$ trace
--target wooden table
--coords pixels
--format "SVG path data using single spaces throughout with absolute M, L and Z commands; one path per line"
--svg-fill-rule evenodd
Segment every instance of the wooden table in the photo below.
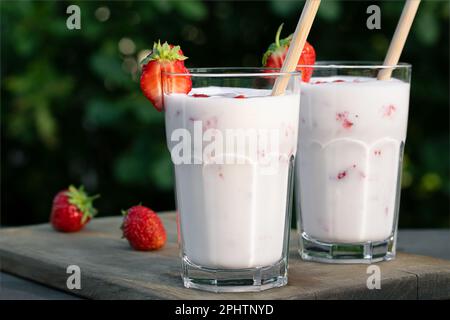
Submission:
M 161 214 L 168 232 L 168 242 L 164 249 L 154 252 L 137 252 L 130 249 L 126 240 L 121 239 L 120 227 L 121 217 L 97 218 L 79 233 L 67 234 L 54 232 L 48 224 L 16 228 L 5 228 L 0 230 L 0 267 L 5 273 L 0 274 L 0 298 L 70 298 L 75 297 L 16 278 L 12 274 L 41 283 L 47 286 L 65 291 L 80 297 L 102 299 L 310 299 L 422 299 L 443 298 L 450 299 L 450 261 L 400 252 L 396 260 L 377 264 L 381 270 L 381 290 L 368 290 L 366 284 L 367 276 L 367 265 L 329 265 L 302 261 L 297 252 L 297 233 L 292 231 L 288 286 L 258 293 L 224 294 L 214 294 L 183 288 L 179 273 L 178 249 L 176 243 L 176 226 L 174 213 Z M 437 256 L 450 259 L 450 233 L 447 229 L 439 231 L 410 231 L 400 232 L 398 249 L 409 248 L 410 252 L 426 254 L 432 249 Z M 82 290 L 68 290 L 66 286 L 67 275 L 66 268 L 73 263 L 81 267 L 82 278 Z M 31 284 L 33 291 L 31 295 L 26 293 Z M 431 246 L 429 241 L 431 236 L 435 238 Z M 410 246 L 414 242 L 416 247 Z

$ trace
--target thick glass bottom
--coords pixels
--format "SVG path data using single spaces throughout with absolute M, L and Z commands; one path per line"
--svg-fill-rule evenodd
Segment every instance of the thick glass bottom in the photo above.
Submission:
M 201 267 L 193 263 L 185 256 L 182 259 L 182 277 L 185 288 L 191 288 L 218 293 L 227 292 L 257 292 L 269 289 L 283 286 L 287 284 L 287 259 L 282 259 L 274 264 L 269 266 L 243 269 L 217 269 Z
M 369 264 L 382 261 L 388 261 L 394 259 L 396 254 L 395 249 L 395 235 L 393 235 L 387 239 L 382 241 L 370 241 L 359 243 L 328 243 L 314 239 L 303 232 L 300 237 L 300 247 L 299 252 L 303 260 L 327 263 L 346 264 L 359 264 L 357 263 Z

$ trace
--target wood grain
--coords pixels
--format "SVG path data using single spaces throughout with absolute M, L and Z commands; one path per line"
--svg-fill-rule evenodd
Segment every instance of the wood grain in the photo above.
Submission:
M 176 229 L 175 214 L 166 212 L 162 217 L 168 232 L 168 242 L 163 249 L 155 252 L 137 252 L 130 249 L 127 241 L 121 238 L 120 228 L 121 217 L 97 218 L 79 233 L 67 234 L 56 232 L 47 224 L 16 228 L 0 229 L 0 267 L 3 271 L 21 276 L 83 297 L 97 299 L 450 299 L 450 261 L 421 256 L 400 253 L 395 261 L 379 263 L 381 270 L 381 290 L 369 290 L 366 286 L 367 277 L 365 265 L 338 265 L 322 264 L 302 261 L 297 252 L 297 232 L 291 232 L 291 245 L 289 265 L 289 283 L 286 287 L 268 290 L 260 293 L 239 293 L 215 294 L 183 288 L 180 276 L 180 263 L 176 241 Z M 82 269 L 81 290 L 68 290 L 66 286 L 66 267 L 75 263 Z

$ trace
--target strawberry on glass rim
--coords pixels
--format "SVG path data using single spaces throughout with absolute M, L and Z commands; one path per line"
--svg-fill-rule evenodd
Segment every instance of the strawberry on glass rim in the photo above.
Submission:
M 281 68 L 284 61 L 293 35 L 292 34 L 285 38 L 280 40 L 280 35 L 284 24 L 281 24 L 276 33 L 275 42 L 270 45 L 268 49 L 264 54 L 262 60 L 263 67 L 277 68 Z M 316 58 L 316 54 L 313 46 L 306 41 L 297 65 L 314 65 Z M 297 68 L 297 71 L 302 71 L 302 81 L 309 82 L 313 72 L 313 68 L 307 68 Z
M 164 110 L 162 76 L 164 72 L 171 73 L 184 73 L 189 74 L 189 72 L 185 66 L 183 61 L 188 58 L 184 55 L 179 46 L 172 45 L 165 42 L 162 45 L 159 40 L 158 43 L 154 43 L 152 51 L 142 62 L 143 67 L 140 82 L 141 89 L 145 96 L 151 101 L 153 105 L 158 111 Z M 190 76 L 173 76 L 167 75 L 164 80 L 166 81 L 165 84 L 166 91 L 172 93 L 189 93 L 192 87 L 192 82 Z

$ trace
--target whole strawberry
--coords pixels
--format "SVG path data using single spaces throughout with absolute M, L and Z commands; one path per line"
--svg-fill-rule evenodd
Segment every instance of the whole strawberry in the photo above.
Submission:
M 123 237 L 127 239 L 132 247 L 136 250 L 142 251 L 157 250 L 164 246 L 166 239 L 166 232 L 162 222 L 156 213 L 150 209 L 141 205 L 131 207 L 124 214 L 124 218 L 122 226 Z
M 84 227 L 97 212 L 97 210 L 93 207 L 92 202 L 99 196 L 88 196 L 82 185 L 78 189 L 72 185 L 66 190 L 61 191 L 54 197 L 50 219 L 51 224 L 56 230 L 64 232 L 74 232 L 78 231 Z
M 184 65 L 184 60 L 188 58 L 184 56 L 182 51 L 179 46 L 175 46 L 171 45 L 166 42 L 162 44 L 159 42 L 154 44 L 152 51 L 142 62 L 143 67 L 140 82 L 141 89 L 145 96 L 151 101 L 153 105 L 158 111 L 162 111 L 164 107 L 163 100 L 163 90 L 162 79 L 164 73 L 188 74 L 185 76 L 174 76 L 166 75 L 164 78 L 165 93 L 189 93 L 192 87 L 192 82 L 187 69 Z
M 263 56 L 262 63 L 264 67 L 275 68 L 281 68 L 287 53 L 292 38 L 292 34 L 286 38 L 280 40 L 280 36 L 283 25 L 282 23 L 276 32 L 275 42 L 270 45 L 268 49 Z M 314 49 L 311 44 L 306 41 L 297 65 L 314 65 L 316 58 L 316 54 Z M 298 71 L 302 71 L 302 81 L 308 82 L 312 75 L 314 69 L 307 67 L 302 68 L 297 68 Z

